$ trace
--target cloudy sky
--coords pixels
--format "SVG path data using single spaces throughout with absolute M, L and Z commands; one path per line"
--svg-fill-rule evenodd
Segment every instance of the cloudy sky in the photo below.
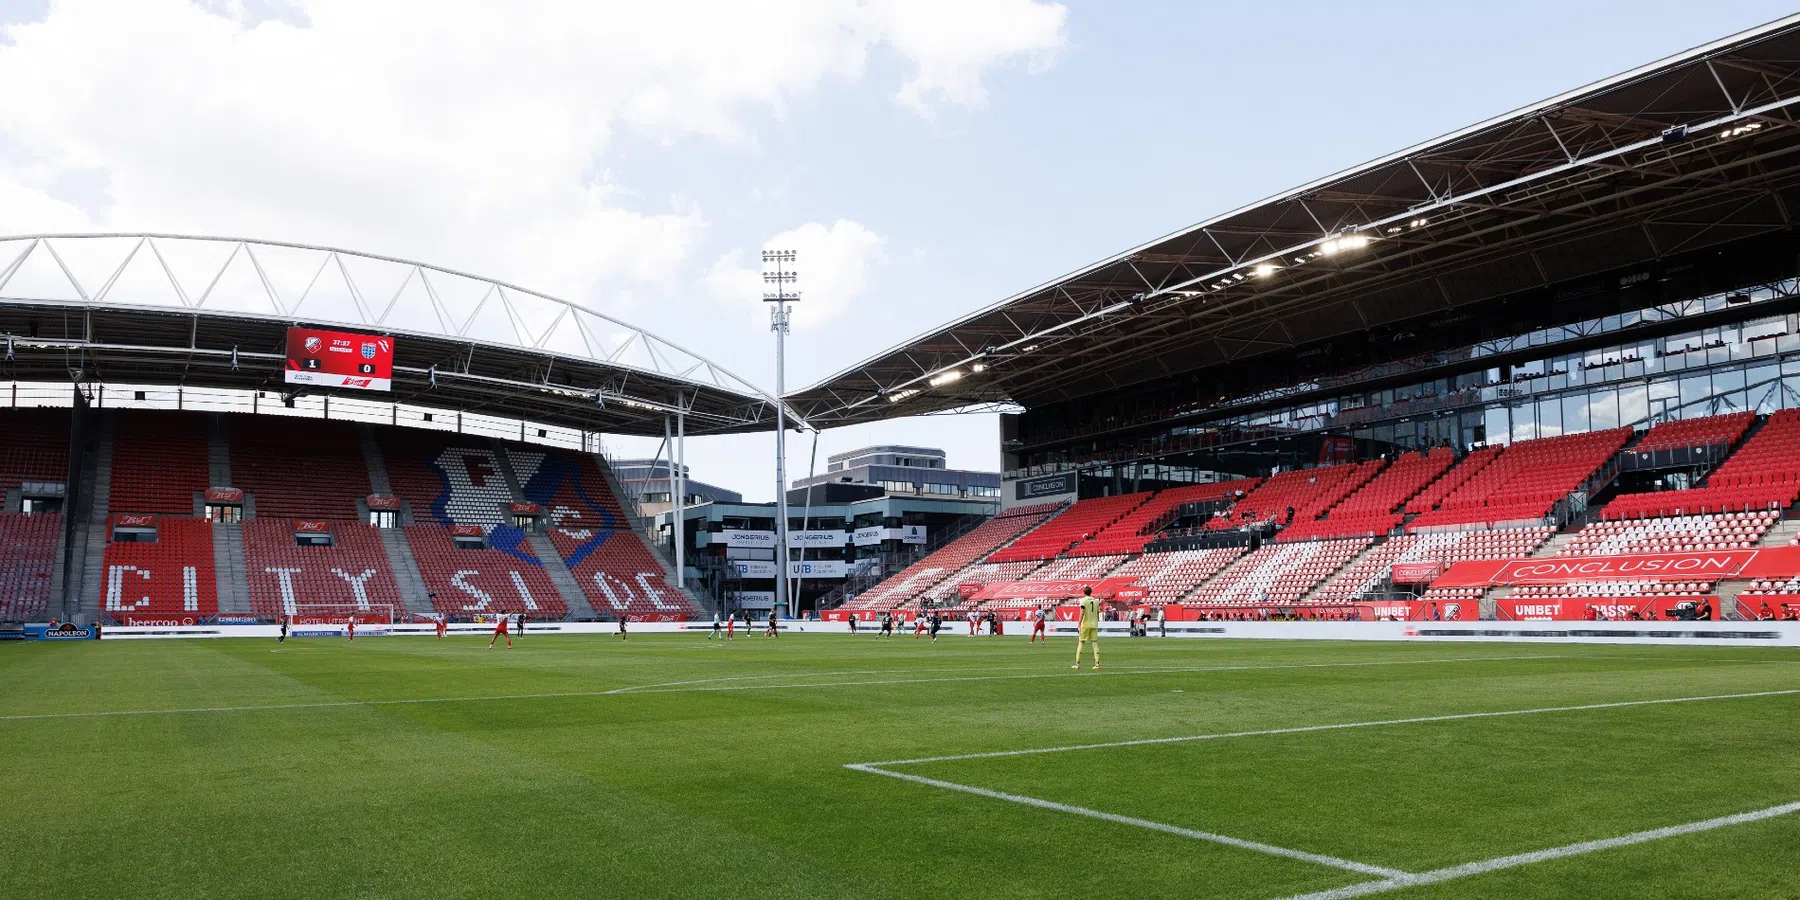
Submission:
M 436 0 L 0 0 L 0 235 L 60 231 L 131 230 L 232 235 L 348 247 L 473 271 L 587 304 L 685 345 L 768 389 L 775 381 L 757 254 L 765 246 L 799 250 L 803 295 L 790 344 L 788 386 L 806 385 L 941 322 L 1157 235 L 1401 147 L 1788 13 L 1786 4 L 1761 0 L 1436 3 L 1396 0 L 1243 3 L 1004 0 L 671 0 L 659 3 Z M 992 416 L 933 417 L 825 432 L 818 458 L 872 442 L 943 445 L 957 467 L 992 468 L 999 462 Z M 774 492 L 769 438 L 711 438 L 690 443 L 694 475 L 767 500 Z M 792 444 L 790 474 L 805 474 L 811 436 Z M 621 452 L 652 449 L 615 439 Z

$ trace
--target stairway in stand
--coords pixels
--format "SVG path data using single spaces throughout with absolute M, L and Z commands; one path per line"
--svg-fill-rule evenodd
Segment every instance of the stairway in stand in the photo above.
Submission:
M 1579 534 L 1579 530 L 1556 533 L 1547 541 L 1531 554 L 1531 558 L 1540 558 L 1556 556 Z

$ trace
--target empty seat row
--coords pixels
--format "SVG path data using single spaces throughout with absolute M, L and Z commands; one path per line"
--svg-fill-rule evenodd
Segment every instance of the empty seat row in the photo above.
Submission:
M 945 581 L 953 581 L 953 575 L 998 549 L 1040 523 L 1048 516 L 1061 508 L 1060 504 L 1041 504 L 1006 512 L 980 525 L 850 600 L 844 606 L 849 609 L 885 609 L 915 600 L 925 592 Z M 1037 560 L 1020 560 L 1034 566 Z

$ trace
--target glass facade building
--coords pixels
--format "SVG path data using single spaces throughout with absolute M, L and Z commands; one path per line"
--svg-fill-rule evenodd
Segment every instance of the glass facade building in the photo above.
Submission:
M 1470 447 L 1627 426 L 1642 429 L 1661 421 L 1747 411 L 1765 414 L 1800 404 L 1800 282 L 1788 280 L 1752 289 L 1716 294 L 1530 332 L 1307 382 L 1283 385 L 1229 401 L 1171 409 L 1162 424 L 1057 442 L 1040 450 L 1021 445 L 1006 476 L 1013 479 L 1077 470 L 1087 477 L 1172 483 L 1212 480 L 1220 471 L 1247 475 L 1346 458 L 1440 446 Z

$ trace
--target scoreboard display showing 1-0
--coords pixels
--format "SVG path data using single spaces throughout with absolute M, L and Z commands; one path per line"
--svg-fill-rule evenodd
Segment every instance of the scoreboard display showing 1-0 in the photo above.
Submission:
M 291 384 L 387 391 L 391 386 L 394 339 L 388 336 L 359 334 L 295 327 L 288 329 L 285 382 Z

